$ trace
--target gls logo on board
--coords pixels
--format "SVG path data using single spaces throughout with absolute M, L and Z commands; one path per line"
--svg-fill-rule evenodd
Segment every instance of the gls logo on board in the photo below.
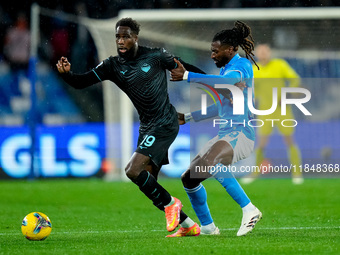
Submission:
M 37 160 L 34 164 L 39 171 L 38 175 L 45 177 L 64 177 L 68 176 L 83 177 L 87 177 L 95 174 L 100 169 L 102 158 L 100 154 L 99 149 L 102 145 L 100 141 L 100 136 L 95 133 L 85 132 L 80 132 L 70 135 L 66 135 L 67 138 L 54 134 L 42 134 L 37 138 L 38 143 L 35 156 Z M 30 172 L 31 160 L 30 152 L 31 140 L 29 134 L 14 134 L 4 139 L 0 148 L 0 154 L 1 166 L 3 170 L 8 176 L 16 178 L 23 178 L 28 176 Z

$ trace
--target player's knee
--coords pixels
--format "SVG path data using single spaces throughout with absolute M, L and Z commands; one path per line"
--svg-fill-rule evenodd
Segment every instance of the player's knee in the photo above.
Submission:
M 233 157 L 233 152 L 229 153 L 227 153 L 219 155 L 214 158 L 204 157 L 202 157 L 200 164 L 200 165 L 205 166 L 215 166 L 218 164 L 228 165 L 232 163 Z
M 198 166 L 207 166 L 212 164 L 213 162 L 209 159 L 207 155 L 204 155 L 198 159 L 195 163 L 194 165 L 195 167 Z
M 219 163 L 217 158 L 210 158 L 206 156 L 203 156 L 200 160 L 199 165 L 202 166 L 214 166 L 218 163 Z
M 200 184 L 200 180 L 196 179 L 190 178 L 190 172 L 189 170 L 185 172 L 181 175 L 181 180 L 184 187 L 188 189 L 191 189 L 196 187 Z
M 217 158 L 216 160 L 216 164 L 214 165 L 219 164 L 224 164 L 222 165 L 228 166 L 228 165 L 232 164 L 233 159 L 233 155 L 228 155 L 228 156 L 220 158 Z
M 133 181 L 134 180 L 137 178 L 140 172 L 136 170 L 136 168 L 132 165 L 134 164 L 129 163 L 125 168 L 125 173 L 128 178 Z

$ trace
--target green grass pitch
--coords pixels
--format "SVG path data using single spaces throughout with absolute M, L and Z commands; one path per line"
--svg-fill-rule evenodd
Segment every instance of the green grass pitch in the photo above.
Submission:
M 290 179 L 261 179 L 243 187 L 252 201 L 263 213 L 263 219 L 250 234 L 244 237 L 235 236 L 241 221 L 241 210 L 238 206 L 215 180 L 208 180 L 204 182 L 208 195 L 208 201 L 212 215 L 221 232 L 221 236 L 207 236 L 176 238 L 164 238 L 167 234 L 164 213 L 155 208 L 134 184 L 121 182 L 104 182 L 98 179 L 54 179 L 52 180 L 20 181 L 0 181 L 0 254 L 172 254 L 340 254 L 340 179 L 307 179 L 303 185 L 297 186 L 293 185 Z M 25 215 L 33 211 L 40 211 L 48 215 L 52 222 L 52 234 L 44 241 L 27 241 L 20 231 L 21 222 Z M 183 210 L 197 222 L 196 217 L 179 179 L 161 179 L 160 183 L 173 195 L 181 199 L 184 205 Z

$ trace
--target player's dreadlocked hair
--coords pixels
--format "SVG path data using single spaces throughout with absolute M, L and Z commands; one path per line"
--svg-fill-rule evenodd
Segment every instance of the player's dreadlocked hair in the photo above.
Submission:
M 235 51 L 237 50 L 239 45 L 243 49 L 248 59 L 250 58 L 258 68 L 259 70 L 259 68 L 256 62 L 253 57 L 254 55 L 253 51 L 254 49 L 254 40 L 251 34 L 251 28 L 247 25 L 244 23 L 240 21 L 236 21 L 234 24 L 234 28 L 226 30 L 223 30 L 219 32 L 214 36 L 213 41 L 220 41 L 222 46 L 223 45 L 229 45 L 234 47 Z
M 136 22 L 138 21 L 131 19 L 133 18 L 123 18 L 119 20 L 116 24 L 116 30 L 118 26 L 125 26 L 130 28 L 132 32 L 136 34 L 137 35 L 139 34 L 140 28 L 140 24 Z

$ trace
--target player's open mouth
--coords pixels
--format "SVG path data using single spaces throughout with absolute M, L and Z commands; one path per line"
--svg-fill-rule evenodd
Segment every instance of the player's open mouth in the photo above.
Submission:
M 121 48 L 119 49 L 118 49 L 120 53 L 126 53 L 127 51 L 127 49 L 125 48 Z

